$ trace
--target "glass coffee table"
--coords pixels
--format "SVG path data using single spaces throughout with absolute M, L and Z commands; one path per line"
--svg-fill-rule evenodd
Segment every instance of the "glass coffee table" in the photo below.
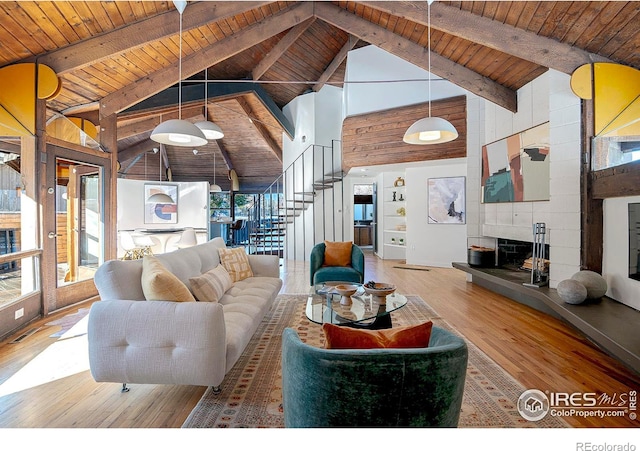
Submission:
M 306 315 L 309 320 L 319 324 L 328 323 L 358 328 L 377 329 L 392 328 L 392 323 L 390 313 L 403 307 L 407 304 L 407 298 L 395 292 L 382 299 L 366 294 L 362 284 L 347 282 L 323 282 L 312 287 L 306 304 Z M 358 289 L 351 297 L 351 305 L 345 305 L 340 302 L 342 297 L 333 287 L 340 284 L 354 285 Z

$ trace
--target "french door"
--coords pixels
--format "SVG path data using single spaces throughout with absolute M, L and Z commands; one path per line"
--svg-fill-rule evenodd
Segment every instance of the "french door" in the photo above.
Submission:
M 111 197 L 109 188 L 111 181 L 111 154 L 66 143 L 47 143 L 46 168 L 44 172 L 45 188 L 43 203 L 43 266 L 42 270 L 43 300 L 44 313 L 64 307 L 97 295 L 97 291 L 93 282 L 93 275 L 100 264 L 104 262 L 109 243 Z

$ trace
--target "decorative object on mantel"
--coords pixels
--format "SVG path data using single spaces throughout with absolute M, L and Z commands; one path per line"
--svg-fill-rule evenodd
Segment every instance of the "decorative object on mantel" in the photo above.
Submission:
M 406 215 L 406 211 L 404 207 L 402 207 L 397 209 L 397 214 L 401 216 L 405 216 Z
M 405 200 L 402 193 L 400 193 L 399 197 L 399 201 L 403 201 Z
M 557 288 L 557 293 L 563 301 L 569 304 L 581 304 L 586 300 L 587 296 L 587 289 L 579 281 L 572 279 L 566 279 L 558 283 Z
M 396 191 L 393 191 L 392 196 L 392 201 L 396 201 Z
M 608 287 L 605 278 L 596 272 L 587 270 L 582 270 L 572 275 L 571 279 L 572 279 L 582 284 L 586 289 L 588 299 L 599 299 L 605 295 Z
M 405 184 L 405 182 L 403 178 L 402 177 L 398 177 L 394 182 L 394 186 L 397 187 L 403 187 Z
M 533 242 L 532 255 L 531 278 L 530 283 L 524 283 L 525 286 L 537 288 L 548 284 L 548 266 L 545 264 L 546 260 L 545 244 L 546 228 L 546 223 L 533 223 Z
M 403 137 L 404 142 L 410 144 L 427 145 L 431 144 L 444 143 L 454 140 L 458 137 L 458 133 L 454 126 L 444 118 L 431 116 L 431 80 L 432 76 L 431 69 L 431 32 L 430 9 L 431 3 L 435 0 L 427 0 L 428 26 L 427 25 L 428 39 L 428 98 L 428 117 L 419 120 L 414 123 L 408 128 Z

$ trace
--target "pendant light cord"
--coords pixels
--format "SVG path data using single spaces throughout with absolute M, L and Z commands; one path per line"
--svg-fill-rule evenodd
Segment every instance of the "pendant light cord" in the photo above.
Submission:
M 431 71 L 431 27 L 430 12 L 430 8 L 431 2 L 427 1 L 428 7 L 428 67 L 429 71 L 428 80 L 428 89 L 429 103 L 428 107 L 429 113 L 429 117 L 431 117 L 431 80 L 432 76 Z
M 181 121 L 181 109 L 182 87 L 182 12 L 180 12 L 179 31 L 179 118 Z

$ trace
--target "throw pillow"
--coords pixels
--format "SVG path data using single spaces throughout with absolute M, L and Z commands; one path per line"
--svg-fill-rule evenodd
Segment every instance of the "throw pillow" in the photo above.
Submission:
M 185 301 L 195 301 L 195 299 L 187 287 L 173 274 L 154 256 L 145 256 L 143 259 L 143 267 L 141 281 L 143 292 L 147 300 L 161 300 L 182 302 Z
M 254 276 L 244 247 L 239 247 L 235 248 L 218 248 L 221 263 L 230 275 L 233 282 L 236 282 Z
M 232 287 L 233 283 L 229 274 L 225 268 L 221 265 L 219 265 L 214 268 L 199 276 L 188 279 L 193 293 L 198 301 L 207 302 L 218 302 L 227 290 Z
M 325 241 L 324 266 L 350 266 L 351 262 L 352 242 L 335 242 Z
M 343 326 L 339 326 L 328 323 L 323 324 L 323 331 L 325 335 L 325 348 L 330 349 L 362 349 L 385 348 L 421 348 L 428 347 L 433 323 L 430 321 L 421 324 L 388 329 L 374 330 L 360 329 Z

